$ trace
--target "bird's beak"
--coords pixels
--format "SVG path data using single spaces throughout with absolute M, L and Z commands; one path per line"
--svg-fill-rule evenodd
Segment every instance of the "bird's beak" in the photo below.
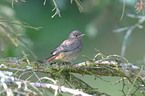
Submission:
M 81 34 L 81 36 L 87 35 L 85 34 Z

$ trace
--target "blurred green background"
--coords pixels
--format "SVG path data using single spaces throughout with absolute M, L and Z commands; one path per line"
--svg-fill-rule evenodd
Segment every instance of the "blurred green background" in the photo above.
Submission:
M 123 4 L 123 0 L 104 0 L 106 1 L 98 0 L 81 0 L 84 5 L 84 13 L 80 13 L 78 8 L 75 2 L 71 4 L 69 0 L 60 0 L 62 1 L 56 0 L 61 12 L 61 18 L 57 15 L 53 18 L 50 17 L 56 12 L 51 12 L 54 7 L 53 2 L 50 0 L 47 1 L 45 6 L 43 5 L 43 1 L 41 0 L 26 0 L 26 2 L 23 2 L 19 1 L 18 3 L 14 3 L 14 8 L 11 8 L 11 3 L 3 2 L 1 0 L 1 5 L 7 7 L 9 7 L 2 10 L 8 13 L 13 16 L 8 16 L 11 18 L 15 17 L 35 27 L 41 27 L 43 28 L 38 31 L 28 28 L 24 31 L 26 31 L 26 36 L 28 36 L 32 42 L 27 42 L 30 44 L 31 48 L 34 52 L 40 59 L 44 59 L 49 56 L 50 56 L 50 52 L 52 52 L 54 48 L 56 48 L 62 41 L 66 39 L 70 32 L 74 30 L 78 30 L 87 35 L 83 38 L 84 43 L 84 47 L 82 51 L 80 56 L 77 60 L 78 62 L 86 59 L 81 56 L 81 55 L 85 55 L 91 58 L 96 55 L 96 53 L 95 48 L 99 50 L 105 55 L 116 54 L 120 55 L 122 43 L 124 36 L 126 32 L 115 33 L 113 30 L 124 27 L 130 26 L 136 23 L 137 19 L 130 18 L 125 15 L 129 14 L 127 13 L 136 14 L 136 12 L 134 6 L 137 1 L 138 0 L 126 0 L 126 4 L 124 16 L 122 20 L 120 22 L 121 14 L 122 16 Z M 145 53 L 144 48 L 145 50 L 144 37 L 145 33 L 144 32 L 144 28 L 142 29 L 137 29 L 133 30 L 133 34 L 130 37 L 127 44 L 126 54 L 125 57 L 131 62 L 135 63 L 138 61 L 143 60 L 144 55 Z M 19 52 L 17 52 L 18 50 L 12 47 L 8 49 L 9 51 L 5 56 L 5 57 L 10 56 L 19 56 Z
M 105 55 L 111 55 L 115 54 L 120 55 L 121 51 L 122 44 L 126 31 L 118 33 L 113 32 L 113 30 L 120 28 L 134 25 L 138 19 L 131 18 L 127 17 L 127 13 L 139 15 L 143 13 L 137 14 L 134 7 L 138 0 L 125 0 L 125 11 L 124 16 L 122 20 L 120 20 L 122 14 L 123 6 L 123 0 L 81 0 L 83 5 L 84 12 L 81 14 L 75 2 L 74 1 L 71 5 L 70 0 L 55 0 L 61 13 L 61 18 L 57 15 L 53 18 L 50 17 L 56 12 L 51 10 L 55 7 L 52 0 L 47 0 L 46 5 L 43 5 L 44 0 L 25 0 L 26 2 L 19 1 L 16 3 L 14 3 L 14 9 L 11 5 L 11 0 L 1 0 L 0 3 L 1 14 L 3 17 L 7 16 L 7 18 L 17 18 L 35 27 L 43 27 L 39 30 L 36 30 L 28 28 L 22 30 L 23 32 L 30 40 L 26 41 L 38 58 L 42 60 L 49 56 L 52 51 L 60 44 L 61 44 L 73 30 L 78 30 L 86 34 L 83 39 L 84 43 L 84 47 L 80 55 L 75 62 L 81 62 L 87 60 L 81 55 L 85 55 L 92 58 L 98 53 L 95 51 L 95 48 L 101 51 Z M 145 43 L 144 45 L 145 37 L 144 39 L 145 34 L 145 30 L 143 27 L 142 29 L 136 28 L 131 35 L 128 40 L 127 45 L 125 56 L 129 62 L 136 64 L 142 64 L 145 52 Z M 102 85 L 101 80 L 92 80 L 93 86 L 95 85 L 96 87 L 101 89 L 102 92 L 107 92 L 113 96 L 122 96 L 116 94 L 122 94 L 120 90 L 121 90 L 121 86 L 114 88 L 112 87 L 110 82 L 105 82 L 109 85 Z M 23 56 L 20 51 L 10 44 L 13 47 L 5 46 L 4 57 L 16 56 Z M 121 78 L 109 78 L 112 83 Z M 104 77 L 102 78 L 108 80 L 108 77 Z M 91 81 L 87 79 L 89 78 L 85 78 L 86 81 Z M 21 30 L 16 30 L 20 33 L 21 33 Z M 112 93 L 112 89 L 115 89 L 113 92 Z

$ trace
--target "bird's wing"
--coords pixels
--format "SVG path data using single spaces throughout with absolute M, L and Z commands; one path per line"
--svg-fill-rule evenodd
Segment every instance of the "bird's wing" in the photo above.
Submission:
M 58 47 L 50 54 L 55 55 L 56 55 L 62 52 L 68 52 L 75 49 L 79 47 L 81 43 L 81 41 L 75 40 L 77 41 L 66 39 L 68 40 L 66 40 Z

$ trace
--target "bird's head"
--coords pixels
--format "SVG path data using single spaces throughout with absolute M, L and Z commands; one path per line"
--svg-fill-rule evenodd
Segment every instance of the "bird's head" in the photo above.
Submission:
M 86 34 L 82 34 L 80 31 L 76 30 L 74 31 L 71 33 L 70 32 L 69 38 L 74 39 L 81 39 L 83 35 L 84 36 Z

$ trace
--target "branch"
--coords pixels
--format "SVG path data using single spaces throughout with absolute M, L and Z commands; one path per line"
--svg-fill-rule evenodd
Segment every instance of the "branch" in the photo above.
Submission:
M 56 80 L 63 80 L 64 83 L 71 87 L 72 86 L 76 88 L 77 89 L 82 89 L 83 91 L 84 92 L 88 94 L 96 94 L 100 96 L 103 95 L 107 95 L 106 93 L 102 93 L 93 88 L 88 84 L 79 78 L 72 74 L 72 73 L 76 73 L 84 75 L 93 75 L 98 77 L 99 78 L 100 78 L 99 75 L 102 76 L 115 76 L 124 78 L 115 84 L 117 84 L 122 81 L 127 80 L 134 88 L 131 88 L 129 93 L 133 91 L 130 91 L 135 88 L 136 88 L 136 90 L 132 93 L 135 94 L 138 90 L 144 94 L 145 94 L 144 89 L 145 81 L 144 83 L 145 77 L 145 73 L 144 66 L 141 68 L 130 63 L 124 58 L 120 56 L 116 55 L 113 55 L 105 56 L 100 53 L 98 53 L 95 57 L 94 59 L 89 59 L 91 58 L 86 57 L 89 61 L 84 62 L 76 64 L 67 63 L 51 62 L 35 61 L 29 61 L 29 65 L 27 61 L 28 58 L 24 59 L 26 58 L 11 58 L 1 59 L 0 62 L 0 70 L 9 71 L 17 71 L 17 72 L 13 74 L 17 74 L 19 79 L 22 77 L 27 76 L 27 77 L 26 81 L 31 79 L 34 75 L 38 80 L 39 81 L 44 81 L 41 79 L 47 79 L 45 78 L 39 78 L 40 76 L 36 73 L 46 74 L 46 72 L 49 77 L 47 78 L 52 78 Z M 122 93 L 123 91 L 125 95 L 126 94 L 124 90 L 126 84 L 123 84 L 123 86 Z M 48 80 L 53 82 L 55 82 L 50 79 Z M 35 82 L 30 82 L 33 83 Z
M 75 95 L 88 96 L 92 96 L 94 95 L 90 95 L 78 90 L 77 88 L 76 90 L 74 89 L 68 88 L 64 86 L 60 86 L 51 84 L 39 83 L 28 83 L 32 86 L 41 87 L 45 88 L 49 88 L 54 89 L 56 94 L 55 95 L 55 96 L 59 93 L 57 93 L 58 89 L 60 93 L 61 91 L 64 92 L 69 93 Z
M 129 37 L 132 33 L 135 28 L 143 28 L 142 23 L 144 23 L 145 21 L 145 16 L 136 16 L 132 14 L 127 14 L 127 16 L 131 18 L 134 18 L 138 19 L 138 22 L 135 24 L 131 26 L 118 29 L 114 30 L 114 32 L 121 32 L 126 31 L 126 36 L 125 34 L 124 38 L 121 50 L 121 56 L 124 57 L 125 56 L 126 46 L 127 45 L 127 41 Z

